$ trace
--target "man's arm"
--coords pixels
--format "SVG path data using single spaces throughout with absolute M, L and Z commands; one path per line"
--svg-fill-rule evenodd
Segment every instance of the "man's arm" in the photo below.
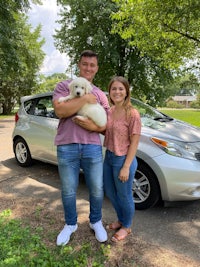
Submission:
M 74 117 L 73 120 L 73 121 L 81 127 L 89 131 L 99 132 L 100 133 L 105 131 L 106 127 L 106 125 L 101 127 L 97 126 L 92 120 L 88 118 L 80 119 L 78 117 Z
M 53 104 L 55 112 L 59 119 L 60 118 L 66 118 L 71 116 L 77 113 L 80 108 L 82 108 L 83 105 L 87 103 L 93 104 L 97 103 L 96 97 L 92 94 L 86 94 L 86 95 L 63 102 L 59 103 L 57 99 L 53 101 Z

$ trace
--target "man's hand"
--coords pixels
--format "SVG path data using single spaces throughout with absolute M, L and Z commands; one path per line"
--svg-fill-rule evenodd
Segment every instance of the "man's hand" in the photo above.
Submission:
M 88 104 L 96 104 L 97 102 L 96 96 L 94 94 L 88 93 L 90 94 L 84 94 L 86 95 L 82 96 L 86 101 Z
M 75 116 L 72 120 L 78 125 L 83 128 L 89 131 L 99 132 L 99 133 L 104 131 L 106 127 L 100 127 L 95 124 L 92 120 L 86 117 L 79 116 Z

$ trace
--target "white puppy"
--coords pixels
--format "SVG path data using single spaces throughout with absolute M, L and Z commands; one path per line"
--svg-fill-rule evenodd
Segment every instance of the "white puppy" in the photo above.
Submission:
M 79 110 L 77 114 L 81 116 L 77 117 L 84 119 L 83 117 L 87 117 L 93 120 L 96 124 L 97 125 L 101 127 L 106 125 L 107 121 L 107 115 L 103 107 L 98 103 L 94 104 L 88 104 L 90 103 L 86 104 Z M 69 87 L 70 93 L 68 96 L 64 97 L 60 97 L 58 101 L 61 102 L 66 101 L 73 98 L 83 96 L 83 95 L 91 92 L 92 91 L 92 87 L 90 83 L 87 79 L 80 77 L 78 77 L 70 82 Z

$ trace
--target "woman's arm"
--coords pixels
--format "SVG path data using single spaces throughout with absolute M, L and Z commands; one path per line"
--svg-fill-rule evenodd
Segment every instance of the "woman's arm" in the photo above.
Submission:
M 126 157 L 126 159 L 123 166 L 120 171 L 119 175 L 119 179 L 123 182 L 127 181 L 129 177 L 129 172 L 130 166 L 136 154 L 138 145 L 139 143 L 140 135 L 136 134 L 135 134 L 130 137 L 130 143 L 131 141 Z

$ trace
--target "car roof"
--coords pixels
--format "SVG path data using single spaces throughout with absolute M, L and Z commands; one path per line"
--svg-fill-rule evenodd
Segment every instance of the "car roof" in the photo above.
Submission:
M 30 95 L 21 97 L 21 102 L 24 102 L 28 100 L 40 97 L 51 96 L 53 95 L 53 92 L 44 92 L 46 93 L 42 93 L 34 95 Z

